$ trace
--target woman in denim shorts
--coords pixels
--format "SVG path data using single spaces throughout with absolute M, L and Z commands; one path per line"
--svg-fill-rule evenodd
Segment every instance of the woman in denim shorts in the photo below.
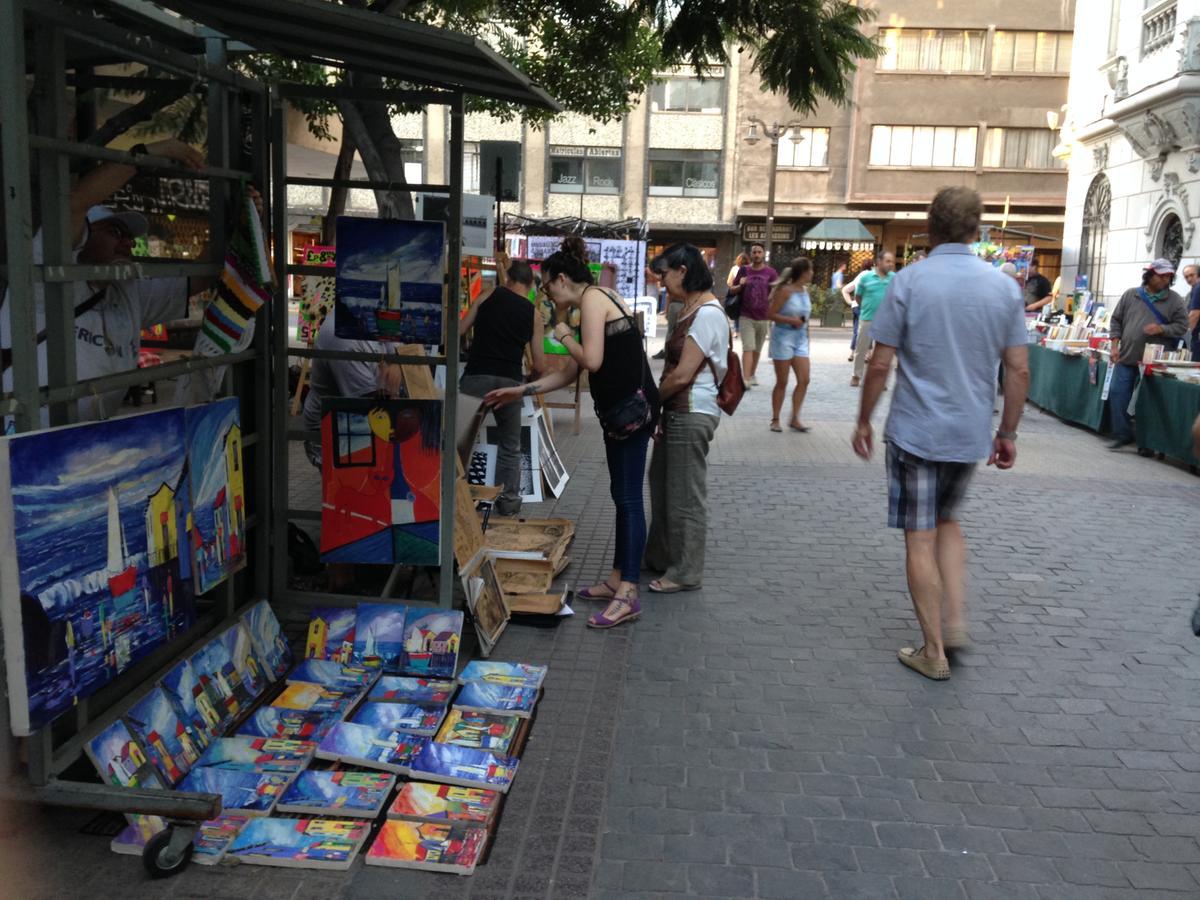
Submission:
M 797 382 L 792 394 L 792 409 L 789 427 L 797 432 L 808 432 L 810 428 L 801 424 L 800 411 L 806 395 L 810 378 L 809 341 L 808 325 L 812 307 L 808 289 L 814 274 L 811 260 L 803 256 L 795 258 L 774 284 L 770 302 L 768 318 L 775 323 L 771 333 L 769 354 L 774 366 L 776 378 L 772 396 L 772 415 L 770 430 L 781 433 L 780 414 L 789 378 L 789 371 L 795 372 Z

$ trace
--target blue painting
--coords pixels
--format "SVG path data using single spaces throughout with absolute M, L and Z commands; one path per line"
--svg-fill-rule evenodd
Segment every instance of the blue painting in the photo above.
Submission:
M 335 331 L 338 338 L 437 345 L 443 342 L 443 316 L 445 225 L 440 222 L 393 220 L 342 216 L 337 219 L 337 241 L 335 311 Z
M 257 655 L 250 633 L 243 622 L 239 622 L 219 635 L 214 641 L 222 644 L 226 654 L 232 663 L 241 688 L 246 693 L 246 702 L 251 702 L 264 691 L 268 683 L 264 665 Z
M 228 398 L 209 404 L 187 408 L 186 413 L 186 436 L 191 477 L 194 530 L 192 545 L 196 576 L 196 593 L 207 592 L 245 565 L 246 508 L 238 398 Z
M 222 798 L 223 809 L 228 811 L 234 810 L 253 815 L 265 815 L 270 812 L 294 776 L 277 773 L 260 773 L 208 767 L 193 769 L 177 786 L 182 791 L 219 794 Z
M 366 687 L 374 683 L 379 676 L 379 671 L 355 666 L 345 666 L 336 662 L 320 659 L 306 659 L 297 665 L 288 676 L 288 682 L 304 682 L 318 684 L 324 687 L 341 689 Z
M 249 863 L 317 868 L 348 869 L 370 830 L 370 823 L 350 820 L 261 817 L 254 819 L 247 824 L 231 845 L 227 855 Z
M 211 641 L 192 656 L 189 663 L 199 687 L 195 694 L 197 707 L 210 723 L 210 735 L 217 736 L 223 733 L 231 721 L 243 711 L 243 703 L 239 701 L 237 690 L 240 681 L 223 644 L 219 641 Z
M 489 712 L 513 714 L 525 718 L 530 717 L 538 698 L 539 688 L 516 687 L 486 682 L 472 682 L 464 685 L 455 705 L 462 709 Z
M 124 787 L 136 787 L 156 789 L 166 789 L 144 749 L 135 739 L 124 722 L 118 719 L 85 745 L 85 750 L 102 778 L 108 784 Z
M 284 636 L 278 621 L 267 600 L 262 600 L 253 605 L 242 617 L 242 621 L 250 635 L 258 659 L 263 663 L 265 675 L 273 681 L 277 680 L 286 674 L 292 663 L 292 655 L 290 646 Z
M 337 721 L 337 717 L 297 710 L 269 706 L 257 709 L 238 730 L 238 735 L 255 737 L 278 738 L 319 742 Z
M 448 704 L 456 688 L 455 682 L 403 676 L 383 676 L 376 684 L 368 696 L 368 700 L 374 702 L 386 702 L 443 705 Z
M 274 772 L 296 774 L 303 770 L 312 758 L 316 748 L 313 742 L 277 738 L 242 736 L 216 738 L 192 768 L 208 767 L 258 772 Z
M 437 678 L 453 679 L 457 666 L 457 659 L 464 619 L 462 611 L 429 610 L 422 608 L 410 608 L 403 635 L 403 654 L 400 661 L 400 667 L 405 674 Z
M 159 773 L 170 784 L 175 784 L 190 770 L 200 755 L 200 747 L 187 724 L 180 719 L 166 693 L 160 688 L 156 688 L 128 710 L 124 717 L 134 737 L 138 740 Z
M 395 783 L 395 776 L 375 773 L 343 771 L 305 771 L 287 789 L 280 798 L 277 808 L 280 812 L 309 813 L 316 815 L 339 815 L 355 817 L 372 818 L 381 811 Z
M 547 667 L 523 663 L 483 660 L 470 660 L 458 677 L 459 684 L 466 684 L 473 681 L 477 681 L 503 685 L 537 688 L 541 686 L 548 671 Z
M 184 412 L 178 408 L 118 419 L 0 438 L 0 557 L 7 563 L 0 571 L 0 623 L 3 627 L 12 731 L 27 736 L 90 696 L 168 640 L 188 630 L 195 620 L 188 526 L 191 520 L 189 476 L 184 453 Z
M 321 607 L 313 609 L 306 642 L 305 658 L 325 660 L 346 664 L 352 662 L 357 610 L 350 607 Z
M 182 660 L 164 675 L 160 683 L 182 721 L 191 728 L 193 734 L 201 748 L 207 744 L 221 723 L 221 719 L 202 686 L 189 660 Z
M 403 647 L 407 609 L 404 605 L 364 603 L 358 606 L 354 648 L 355 662 L 366 667 L 391 672 L 398 671 Z
M 428 738 L 356 723 L 338 722 L 319 743 L 316 756 L 322 759 L 366 767 L 378 768 L 403 774 L 407 772 L 412 759 L 421 752 L 429 742 Z
M 441 707 L 389 702 L 377 703 L 364 703 L 351 719 L 354 723 L 370 725 L 374 727 L 426 736 L 431 736 L 436 733 L 446 712 L 446 707 Z
M 416 780 L 424 780 L 475 787 L 492 788 L 506 793 L 515 775 L 519 762 L 518 758 L 498 756 L 486 751 L 455 745 L 430 742 L 412 762 L 410 766 L 411 776 Z

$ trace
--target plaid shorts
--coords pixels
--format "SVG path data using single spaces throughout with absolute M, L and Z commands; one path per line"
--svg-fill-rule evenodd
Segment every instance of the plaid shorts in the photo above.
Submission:
M 976 466 L 972 463 L 930 461 L 909 453 L 892 443 L 887 444 L 887 465 L 889 485 L 889 526 L 910 531 L 934 530 L 939 521 L 949 521 L 955 519 L 955 510 L 963 498 Z

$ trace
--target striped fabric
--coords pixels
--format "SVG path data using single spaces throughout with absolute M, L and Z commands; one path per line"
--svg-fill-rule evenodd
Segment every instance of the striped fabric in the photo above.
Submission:
M 944 462 L 932 461 L 911 454 L 892 443 L 887 443 L 887 467 L 889 483 L 889 526 L 910 531 L 935 530 L 938 522 L 954 520 L 957 506 L 961 503 L 975 468 L 975 463 Z

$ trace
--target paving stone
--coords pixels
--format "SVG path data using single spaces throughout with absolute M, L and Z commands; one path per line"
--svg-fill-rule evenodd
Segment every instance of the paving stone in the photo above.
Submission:
M 1200 885 L 1184 865 L 1167 865 L 1160 863 L 1123 862 L 1118 864 L 1121 870 L 1128 878 L 1134 887 L 1140 890 L 1162 890 L 1196 892 Z
M 761 869 L 756 872 L 757 897 L 784 900 L 795 900 L 795 898 L 820 898 L 830 896 L 823 878 L 819 874 L 773 869 Z
M 901 900 L 965 900 L 966 894 L 961 884 L 957 881 L 946 879 L 923 877 L 895 877 L 893 883 L 897 897 Z
M 861 870 L 865 872 L 873 872 L 891 875 L 904 874 L 920 875 L 925 873 L 920 854 L 913 850 L 871 847 L 854 847 L 854 853 Z
M 754 870 L 746 866 L 689 864 L 687 868 L 687 878 L 690 892 L 727 897 L 754 897 Z

